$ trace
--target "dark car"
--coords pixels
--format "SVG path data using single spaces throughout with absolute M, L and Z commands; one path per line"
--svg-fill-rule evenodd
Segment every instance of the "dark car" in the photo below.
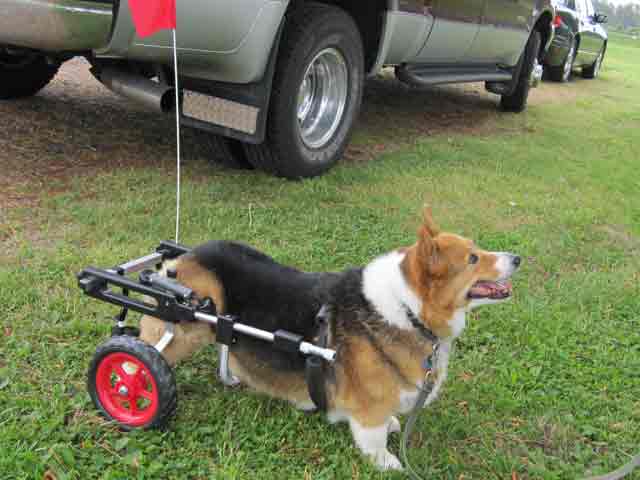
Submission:
M 582 77 L 590 79 L 596 78 L 600 70 L 604 58 L 608 38 L 607 33 L 602 24 L 606 22 L 606 16 L 596 13 L 591 0 L 554 0 L 556 15 L 554 19 L 555 35 L 551 45 L 543 60 L 547 75 L 550 79 L 560 82 L 568 81 L 574 68 L 582 68 Z

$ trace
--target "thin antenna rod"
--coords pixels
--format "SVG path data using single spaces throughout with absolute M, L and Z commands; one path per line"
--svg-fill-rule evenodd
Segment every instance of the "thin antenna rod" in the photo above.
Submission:
M 177 163 L 176 198 L 176 224 L 175 241 L 179 244 L 180 216 L 180 201 L 181 193 L 180 189 L 181 181 L 181 172 L 180 123 L 179 93 L 178 76 L 177 46 L 176 41 L 176 28 L 172 29 L 173 43 L 174 69 L 175 106 L 176 121 Z

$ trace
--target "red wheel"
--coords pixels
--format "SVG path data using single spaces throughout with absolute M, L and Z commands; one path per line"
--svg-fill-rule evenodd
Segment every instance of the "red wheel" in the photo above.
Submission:
M 98 368 L 96 382 L 96 388 L 100 402 L 110 416 L 121 423 L 133 426 L 144 425 L 152 419 L 157 411 L 159 402 L 156 382 L 144 364 L 136 358 L 126 353 L 117 352 L 109 354 L 103 358 Z
M 177 403 L 175 381 L 172 370 L 161 355 L 151 346 L 134 337 L 120 336 L 113 337 L 98 348 L 89 371 L 88 380 L 88 388 L 95 405 L 107 419 L 116 421 L 123 429 L 146 428 L 163 426 L 175 409 Z

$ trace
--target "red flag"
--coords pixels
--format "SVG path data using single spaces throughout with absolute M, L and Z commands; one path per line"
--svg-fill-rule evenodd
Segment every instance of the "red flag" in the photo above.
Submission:
M 149 36 L 162 29 L 176 29 L 176 0 L 128 0 L 130 10 L 137 34 L 141 37 Z

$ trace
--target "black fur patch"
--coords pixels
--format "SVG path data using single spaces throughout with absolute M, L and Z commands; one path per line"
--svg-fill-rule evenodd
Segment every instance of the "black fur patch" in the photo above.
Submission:
M 215 273 L 221 282 L 225 291 L 226 313 L 237 316 L 242 323 L 269 331 L 283 329 L 302 335 L 307 340 L 311 340 L 315 333 L 316 327 L 314 320 L 322 305 L 326 302 L 331 285 L 340 277 L 336 273 L 307 273 L 278 263 L 270 257 L 244 244 L 228 241 L 211 241 L 194 249 L 192 253 L 200 264 Z M 292 355 L 277 351 L 267 346 L 263 341 L 243 337 L 232 349 L 248 349 L 261 360 L 281 370 L 302 370 L 304 366 L 304 358 L 300 355 Z

